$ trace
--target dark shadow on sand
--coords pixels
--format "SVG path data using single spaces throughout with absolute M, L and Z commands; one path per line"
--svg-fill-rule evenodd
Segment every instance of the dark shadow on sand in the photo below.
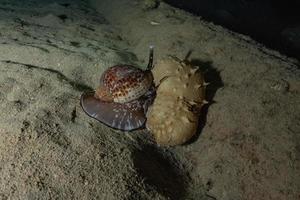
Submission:
M 145 181 L 145 183 L 152 187 L 154 187 L 157 192 L 170 199 L 175 200 L 179 200 L 184 199 L 186 192 L 188 177 L 186 173 L 181 169 L 178 164 L 174 158 L 155 146 L 147 145 L 141 150 L 136 150 L 133 154 L 133 159 L 134 165 L 136 169 L 139 174 Z

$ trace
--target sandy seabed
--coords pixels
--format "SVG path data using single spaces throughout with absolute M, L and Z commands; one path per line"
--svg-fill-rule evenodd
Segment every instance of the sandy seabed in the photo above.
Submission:
M 295 200 L 300 198 L 300 83 L 299 62 L 264 47 L 246 36 L 237 34 L 162 3 L 155 9 L 145 9 L 144 1 L 138 0 L 92 0 L 88 3 L 80 0 L 33 1 L 2 0 L 0 6 L 0 200 L 17 199 L 23 200 L 42 199 L 198 199 L 217 200 L 248 199 L 265 200 L 270 199 Z M 78 101 L 82 92 L 91 90 L 97 86 L 102 72 L 112 65 L 122 63 L 131 64 L 145 68 L 147 64 L 148 47 L 155 44 L 155 60 L 169 54 L 182 58 L 191 50 L 190 60 L 194 64 L 200 66 L 209 85 L 207 91 L 207 99 L 212 103 L 204 108 L 201 117 L 201 126 L 196 137 L 187 144 L 171 148 L 164 148 L 156 145 L 147 131 L 141 130 L 128 133 L 113 130 L 90 118 L 82 110 Z

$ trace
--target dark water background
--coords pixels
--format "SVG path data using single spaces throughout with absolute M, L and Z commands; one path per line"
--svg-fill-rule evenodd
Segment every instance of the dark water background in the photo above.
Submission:
M 186 10 L 202 17 L 207 20 L 226 27 L 234 31 L 250 36 L 254 39 L 270 48 L 277 50 L 286 55 L 300 59 L 300 0 L 164 0 L 168 3 L 176 7 Z

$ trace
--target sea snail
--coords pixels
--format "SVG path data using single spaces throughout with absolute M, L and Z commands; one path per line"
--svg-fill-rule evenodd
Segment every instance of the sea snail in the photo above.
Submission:
M 96 91 L 82 94 L 81 99 L 81 105 L 86 114 L 110 127 L 121 130 L 128 131 L 134 130 L 144 126 L 146 119 L 145 114 L 155 95 L 152 72 L 151 72 L 153 60 L 153 48 L 151 45 L 150 49 L 149 62 L 146 70 L 142 70 L 130 65 L 117 65 L 109 68 L 101 75 L 100 84 Z
M 150 48 L 149 64 L 146 71 L 144 71 L 129 65 L 119 65 L 108 68 L 102 75 L 100 81 L 100 86 L 93 92 L 81 94 L 81 105 L 83 109 L 88 115 L 113 128 L 128 131 L 140 128 L 146 123 L 146 127 L 153 136 L 159 145 L 172 146 L 182 144 L 188 141 L 196 133 L 199 121 L 199 112 L 202 106 L 207 103 L 205 99 L 205 90 L 207 83 L 205 83 L 202 73 L 195 67 L 174 57 L 170 57 L 158 61 L 152 70 L 153 54 L 153 48 Z
M 199 118 L 199 112 L 201 108 L 206 102 L 204 98 L 205 96 L 205 88 L 207 84 L 204 80 L 202 73 L 197 68 L 178 59 L 173 57 L 168 57 L 157 62 L 152 71 L 155 85 L 159 85 L 156 91 L 156 97 L 153 103 L 148 109 L 146 127 L 152 134 L 159 145 L 172 146 L 182 144 L 188 141 L 192 136 L 196 134 Z

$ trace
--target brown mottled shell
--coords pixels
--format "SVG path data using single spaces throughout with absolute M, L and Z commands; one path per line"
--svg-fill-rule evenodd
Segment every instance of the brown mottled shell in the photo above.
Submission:
M 156 97 L 152 105 L 147 112 L 147 116 L 146 127 L 153 135 L 158 144 L 168 146 L 172 146 L 182 144 L 188 141 L 192 136 L 196 134 L 199 121 L 199 113 L 194 110 L 200 111 L 199 110 L 206 101 L 204 100 L 205 92 L 205 84 L 202 73 L 196 68 L 194 66 L 188 65 L 174 58 L 170 57 L 166 59 L 158 61 L 153 70 L 152 71 L 155 84 L 159 86 L 156 92 Z
M 97 88 L 95 96 L 100 99 L 106 101 L 110 101 L 118 103 L 123 103 L 131 101 L 136 99 L 140 97 L 146 93 L 153 84 L 153 77 L 150 71 L 144 71 L 129 65 L 119 65 L 108 68 L 102 75 L 100 81 L 100 86 Z

